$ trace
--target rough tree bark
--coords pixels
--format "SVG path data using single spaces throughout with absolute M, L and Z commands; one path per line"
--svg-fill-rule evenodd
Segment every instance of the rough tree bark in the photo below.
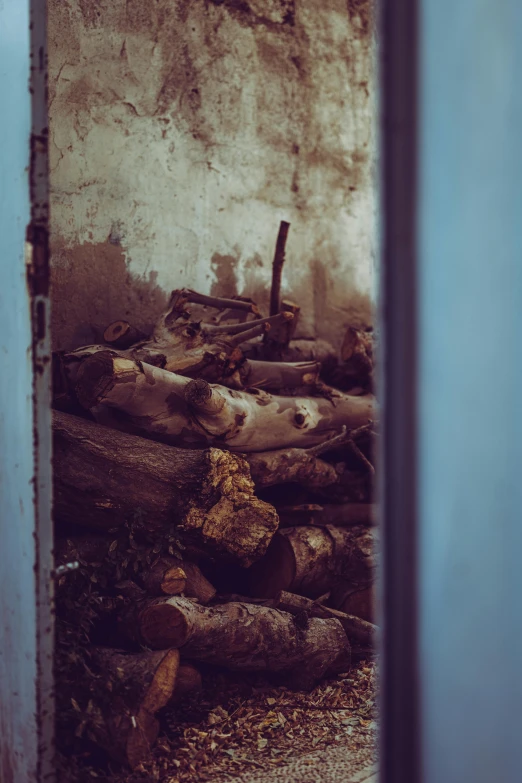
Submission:
M 353 429 L 364 424 L 374 417 L 374 399 L 370 397 L 353 397 L 336 393 L 329 400 L 322 398 L 278 397 L 259 390 L 256 394 L 236 391 L 201 380 L 192 380 L 153 366 L 121 358 L 108 350 L 93 355 L 83 361 L 77 372 L 76 391 L 79 402 L 86 410 L 102 406 L 114 409 L 125 416 L 126 425 L 140 433 L 176 445 L 183 443 L 193 445 L 207 443 L 223 444 L 232 451 L 257 452 L 293 446 L 313 446 L 336 434 L 343 425 Z
M 247 573 L 248 592 L 256 597 L 274 597 L 282 590 L 315 598 L 329 590 L 338 577 L 365 584 L 372 582 L 375 566 L 374 546 L 376 530 L 363 527 L 345 529 L 329 527 L 296 527 L 279 530 L 274 537 L 264 557 L 252 566 Z
M 160 531 L 175 525 L 185 541 L 210 556 L 217 556 L 245 565 L 259 558 L 265 551 L 278 525 L 277 515 L 272 506 L 256 498 L 247 463 L 239 457 L 217 449 L 189 450 L 177 449 L 103 427 L 67 414 L 53 412 L 54 443 L 54 488 L 55 516 L 59 521 L 101 529 L 113 529 L 130 522 L 149 531 Z
M 305 629 L 298 626 L 290 614 L 259 605 L 240 603 L 230 603 L 205 608 L 186 598 L 173 597 L 153 599 L 130 606 L 122 617 L 122 629 L 133 639 L 154 649 L 179 647 L 183 656 L 236 670 L 288 672 L 300 678 L 301 687 L 307 687 L 329 671 L 346 671 L 349 667 L 350 646 L 345 631 L 337 619 L 311 619 Z
M 169 703 L 173 697 L 179 666 L 179 650 L 126 654 L 112 649 L 98 648 L 93 651 L 93 658 L 101 672 L 101 677 L 96 682 L 94 703 L 95 707 L 88 725 L 88 735 L 113 758 L 134 768 L 147 759 L 159 733 L 159 723 L 154 714 Z
M 337 619 L 343 627 L 350 642 L 370 647 L 375 643 L 377 628 L 372 622 L 368 622 L 357 616 L 324 605 L 320 599 L 316 600 L 284 591 L 280 591 L 274 598 L 255 598 L 234 594 L 219 596 L 218 603 L 236 602 L 268 607 L 289 613 L 295 616 L 306 625 L 306 620 L 312 617 L 323 619 Z

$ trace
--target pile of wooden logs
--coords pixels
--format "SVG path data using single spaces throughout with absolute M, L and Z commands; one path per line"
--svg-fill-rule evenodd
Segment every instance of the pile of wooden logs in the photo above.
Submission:
M 124 320 L 105 329 L 104 342 L 54 356 L 54 505 L 56 540 L 58 703 L 63 721 L 74 715 L 74 742 L 93 741 L 113 758 L 134 768 L 147 757 L 159 731 L 157 712 L 203 686 L 198 665 L 282 674 L 286 685 L 309 689 L 323 676 L 348 670 L 352 655 L 370 651 L 374 637 L 374 587 L 376 530 L 374 526 L 372 445 L 375 404 L 371 394 L 373 366 L 371 333 L 350 328 L 339 359 L 325 343 L 292 339 L 300 308 L 280 299 L 279 289 L 287 224 L 282 224 L 276 250 L 270 315 L 262 317 L 254 303 L 244 298 L 220 299 L 185 290 L 175 291 L 151 336 L 142 334 Z M 335 378 L 338 388 L 325 384 Z

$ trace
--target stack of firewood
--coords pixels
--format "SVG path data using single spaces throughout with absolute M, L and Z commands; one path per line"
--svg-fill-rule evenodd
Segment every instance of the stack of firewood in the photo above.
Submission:
M 279 297 L 287 224 L 282 224 L 276 249 L 270 315 L 263 318 L 251 299 L 218 299 L 186 290 L 173 291 L 168 307 L 150 336 L 121 320 L 106 328 L 103 342 L 54 356 L 54 506 L 56 535 L 58 719 L 74 728 L 74 742 L 94 742 L 112 757 L 135 767 L 147 757 L 159 731 L 158 711 L 201 687 L 200 665 L 272 673 L 294 688 L 309 688 L 324 676 L 348 670 L 351 656 L 371 650 L 374 633 L 375 544 L 372 448 L 374 419 L 372 334 L 349 328 L 340 357 L 323 341 L 293 340 L 299 307 Z

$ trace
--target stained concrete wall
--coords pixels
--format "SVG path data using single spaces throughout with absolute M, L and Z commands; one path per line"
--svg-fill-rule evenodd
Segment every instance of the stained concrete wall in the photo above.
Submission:
M 274 246 L 280 219 L 291 222 L 282 291 L 298 300 L 304 310 L 299 334 L 326 336 L 337 340 L 346 324 L 370 322 L 376 240 L 374 174 L 374 58 L 370 0 L 144 0 L 49 0 L 50 115 L 52 211 L 53 321 L 55 347 L 67 347 L 95 341 L 106 324 L 121 316 L 146 329 L 155 319 L 171 289 L 185 285 L 207 293 L 252 295 L 266 307 Z

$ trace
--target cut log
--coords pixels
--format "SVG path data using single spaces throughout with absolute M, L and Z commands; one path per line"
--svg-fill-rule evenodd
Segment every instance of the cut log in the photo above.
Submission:
M 307 628 L 298 627 L 290 614 L 259 605 L 236 603 L 204 607 L 186 598 L 172 597 L 154 599 L 129 607 L 122 617 L 122 629 L 136 641 L 154 649 L 179 648 L 183 656 L 236 670 L 284 672 L 302 676 L 300 685 L 308 687 L 328 671 L 339 672 L 348 670 L 350 645 L 342 625 L 335 619 L 311 619 Z
M 237 602 L 263 606 L 287 612 L 297 617 L 305 616 L 309 618 L 314 617 L 322 619 L 337 619 L 343 627 L 349 640 L 360 645 L 370 646 L 375 645 L 377 629 L 375 625 L 358 617 L 322 604 L 322 598 L 327 599 L 329 594 L 315 600 L 302 596 L 282 591 L 272 598 L 254 598 L 236 594 L 223 595 L 218 597 L 218 603 Z
M 126 654 L 115 650 L 98 648 L 93 651 L 93 658 L 101 673 L 97 689 L 101 697 L 95 701 L 95 710 L 88 727 L 88 735 L 113 758 L 134 768 L 148 759 L 159 732 L 159 723 L 154 714 L 169 703 L 174 694 L 179 665 L 179 650 Z
M 148 570 L 140 574 L 140 580 L 148 594 L 153 596 L 160 595 L 177 595 L 185 591 L 187 575 L 181 562 L 175 558 L 169 557 L 161 557 L 154 561 Z
M 67 414 L 55 412 L 53 416 L 54 442 L 54 516 L 65 523 L 107 530 L 131 523 L 149 532 L 167 530 L 178 524 L 177 531 L 186 542 L 208 555 L 221 557 L 226 561 L 249 564 L 263 555 L 278 525 L 278 517 L 272 506 L 256 498 L 247 463 L 240 457 L 217 449 L 187 450 L 177 449 L 103 427 Z
M 184 698 L 190 695 L 194 695 L 200 692 L 203 686 L 201 675 L 199 671 L 193 664 L 186 662 L 181 662 L 179 668 L 174 691 L 168 706 L 173 706 L 179 703 Z
M 257 390 L 256 394 L 236 391 L 201 380 L 195 381 L 153 366 L 120 358 L 108 350 L 94 354 L 82 362 L 76 376 L 76 391 L 79 402 L 88 409 L 106 405 L 124 415 L 127 424 L 139 433 L 174 445 L 211 443 L 222 444 L 232 451 L 257 452 L 292 446 L 313 446 L 338 433 L 343 425 L 353 429 L 365 423 L 374 416 L 374 399 L 370 397 L 351 397 L 347 395 L 336 395 L 330 400 L 319 398 L 279 397 Z
M 201 570 L 196 564 L 189 562 L 184 562 L 183 566 L 186 576 L 186 581 L 184 593 L 187 597 L 196 598 L 200 604 L 206 604 L 212 601 L 216 594 L 216 589 L 204 575 Z
M 282 590 L 315 598 L 330 589 L 337 577 L 368 585 L 373 579 L 375 567 L 374 542 L 376 535 L 375 529 L 360 527 L 346 529 L 329 527 L 294 527 L 280 530 L 274 537 L 264 557 L 252 566 L 247 573 L 248 592 L 255 597 L 274 597 Z

